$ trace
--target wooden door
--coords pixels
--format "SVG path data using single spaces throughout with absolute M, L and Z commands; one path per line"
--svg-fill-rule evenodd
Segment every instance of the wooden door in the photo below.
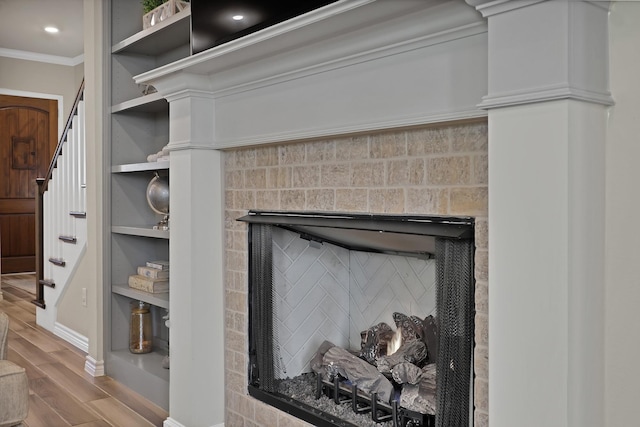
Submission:
M 8 273 L 35 271 L 35 197 L 37 190 L 35 179 L 46 175 L 51 158 L 57 144 L 57 104 L 55 100 L 0 95 L 0 235 L 1 273 Z

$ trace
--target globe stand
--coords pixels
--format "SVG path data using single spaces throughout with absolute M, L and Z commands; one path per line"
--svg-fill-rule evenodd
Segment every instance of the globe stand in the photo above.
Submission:
M 169 230 L 169 215 L 165 215 L 164 218 L 155 225 L 153 227 L 154 230 Z

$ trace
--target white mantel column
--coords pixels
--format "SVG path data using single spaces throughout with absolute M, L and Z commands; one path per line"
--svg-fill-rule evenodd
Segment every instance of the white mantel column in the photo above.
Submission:
M 488 93 L 480 106 L 489 110 L 489 426 L 494 427 L 600 427 L 604 425 L 604 179 L 607 108 L 612 102 L 608 89 L 608 54 L 607 3 L 583 1 L 498 1 L 466 0 L 488 19 Z
M 215 121 L 213 96 L 201 87 L 208 85 L 200 77 L 179 73 L 162 78 L 152 83 L 169 102 L 170 112 L 170 131 L 168 147 L 170 151 L 170 272 L 171 291 L 170 296 L 170 417 L 165 423 L 165 427 L 202 427 L 223 426 L 225 409 L 224 366 L 224 304 L 223 267 L 224 253 L 223 228 L 223 158 L 221 152 L 213 148 Z

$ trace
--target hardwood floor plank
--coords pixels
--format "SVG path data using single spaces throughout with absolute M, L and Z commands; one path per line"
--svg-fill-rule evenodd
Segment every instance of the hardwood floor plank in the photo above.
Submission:
M 24 328 L 23 330 L 15 332 L 16 334 L 27 340 L 47 353 L 61 350 L 64 348 L 60 344 L 53 339 L 39 331 L 35 329 L 29 328 Z
M 34 304 L 30 302 L 31 300 L 20 300 L 16 302 L 16 305 L 26 311 L 34 315 L 35 317 L 36 313 L 36 307 Z M 35 299 L 35 295 L 29 297 L 32 299 Z
M 127 406 L 151 422 L 153 425 L 162 426 L 163 422 L 167 419 L 169 415 L 166 411 L 145 399 L 125 386 L 109 377 L 100 377 L 95 379 L 95 384 L 107 393 L 122 402 Z
M 39 368 L 44 372 L 60 386 L 66 390 L 78 400 L 81 402 L 86 402 L 94 400 L 102 399 L 110 397 L 99 388 L 92 384 L 87 383 L 82 377 L 73 372 L 65 366 L 60 363 L 39 365 Z
M 67 427 L 71 425 L 63 419 L 37 395 L 33 394 L 30 395 L 29 408 L 29 414 L 25 422 L 28 427 Z
M 2 291 L 4 300 L 8 301 L 9 302 L 16 302 L 22 299 L 11 292 L 8 292 L 9 286 L 2 286 L 1 291 Z
M 2 305 L 5 304 L 10 304 L 8 305 L 12 304 L 5 301 L 0 301 L 0 311 L 2 311 L 6 313 L 9 318 L 9 329 L 12 331 L 18 331 L 23 329 L 28 326 L 27 324 L 19 320 L 6 311 L 4 306 Z
M 35 315 L 15 305 L 15 301 L 11 306 L 3 307 L 3 311 L 4 311 L 9 315 L 19 321 L 21 321 L 27 324 L 35 326 Z
M 22 309 L 14 304 L 10 306 L 2 309 L 9 317 L 9 321 L 19 322 L 23 322 L 24 326 L 28 326 L 35 327 L 36 323 L 36 316 Z
M 55 358 L 54 358 L 30 342 L 21 337 L 12 337 L 10 334 L 9 341 L 9 348 L 17 352 L 26 359 L 36 366 L 48 363 L 55 363 Z
M 18 353 L 14 351 L 8 351 L 8 360 L 9 360 L 24 368 L 25 368 L 29 381 L 30 380 L 47 376 L 44 372 L 34 365 L 29 361 L 23 357 Z
M 102 420 L 97 420 L 99 421 L 95 421 L 75 426 L 76 427 L 113 427 L 112 425 Z
M 66 348 L 61 350 L 49 353 L 52 356 L 72 371 L 92 383 L 93 378 L 84 370 L 85 362 L 85 357 L 74 352 Z
M 97 400 L 89 403 L 90 406 L 95 410 L 106 420 L 110 423 L 115 426 L 140 427 L 148 427 L 153 425 L 135 412 L 116 399 L 111 397 L 106 399 Z
M 68 423 L 74 425 L 88 422 L 98 420 L 100 417 L 90 411 L 73 397 L 69 392 L 54 382 L 51 378 L 46 377 L 35 379 L 30 382 L 30 388 Z
M 35 329 L 39 332 L 50 338 L 56 342 L 62 347 L 75 353 L 81 357 L 83 361 L 87 354 L 82 350 L 78 348 L 72 344 L 62 339 L 51 332 L 43 328 L 36 324 Z M 84 361 L 82 363 L 84 366 Z
M 7 294 L 8 294 L 12 296 L 19 298 L 17 299 L 28 300 L 29 298 L 33 298 L 33 295 L 27 292 L 17 288 L 11 286 L 7 286 L 2 288 L 3 294 L 6 298 Z

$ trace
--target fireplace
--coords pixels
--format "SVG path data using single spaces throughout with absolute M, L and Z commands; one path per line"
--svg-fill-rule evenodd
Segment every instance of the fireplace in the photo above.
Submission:
M 468 217 L 452 217 L 311 212 L 281 212 L 251 211 L 239 220 L 249 222 L 249 355 L 248 390 L 253 397 L 317 426 L 358 426 L 379 425 L 395 427 L 469 426 L 472 418 L 472 363 L 474 324 L 474 220 Z

